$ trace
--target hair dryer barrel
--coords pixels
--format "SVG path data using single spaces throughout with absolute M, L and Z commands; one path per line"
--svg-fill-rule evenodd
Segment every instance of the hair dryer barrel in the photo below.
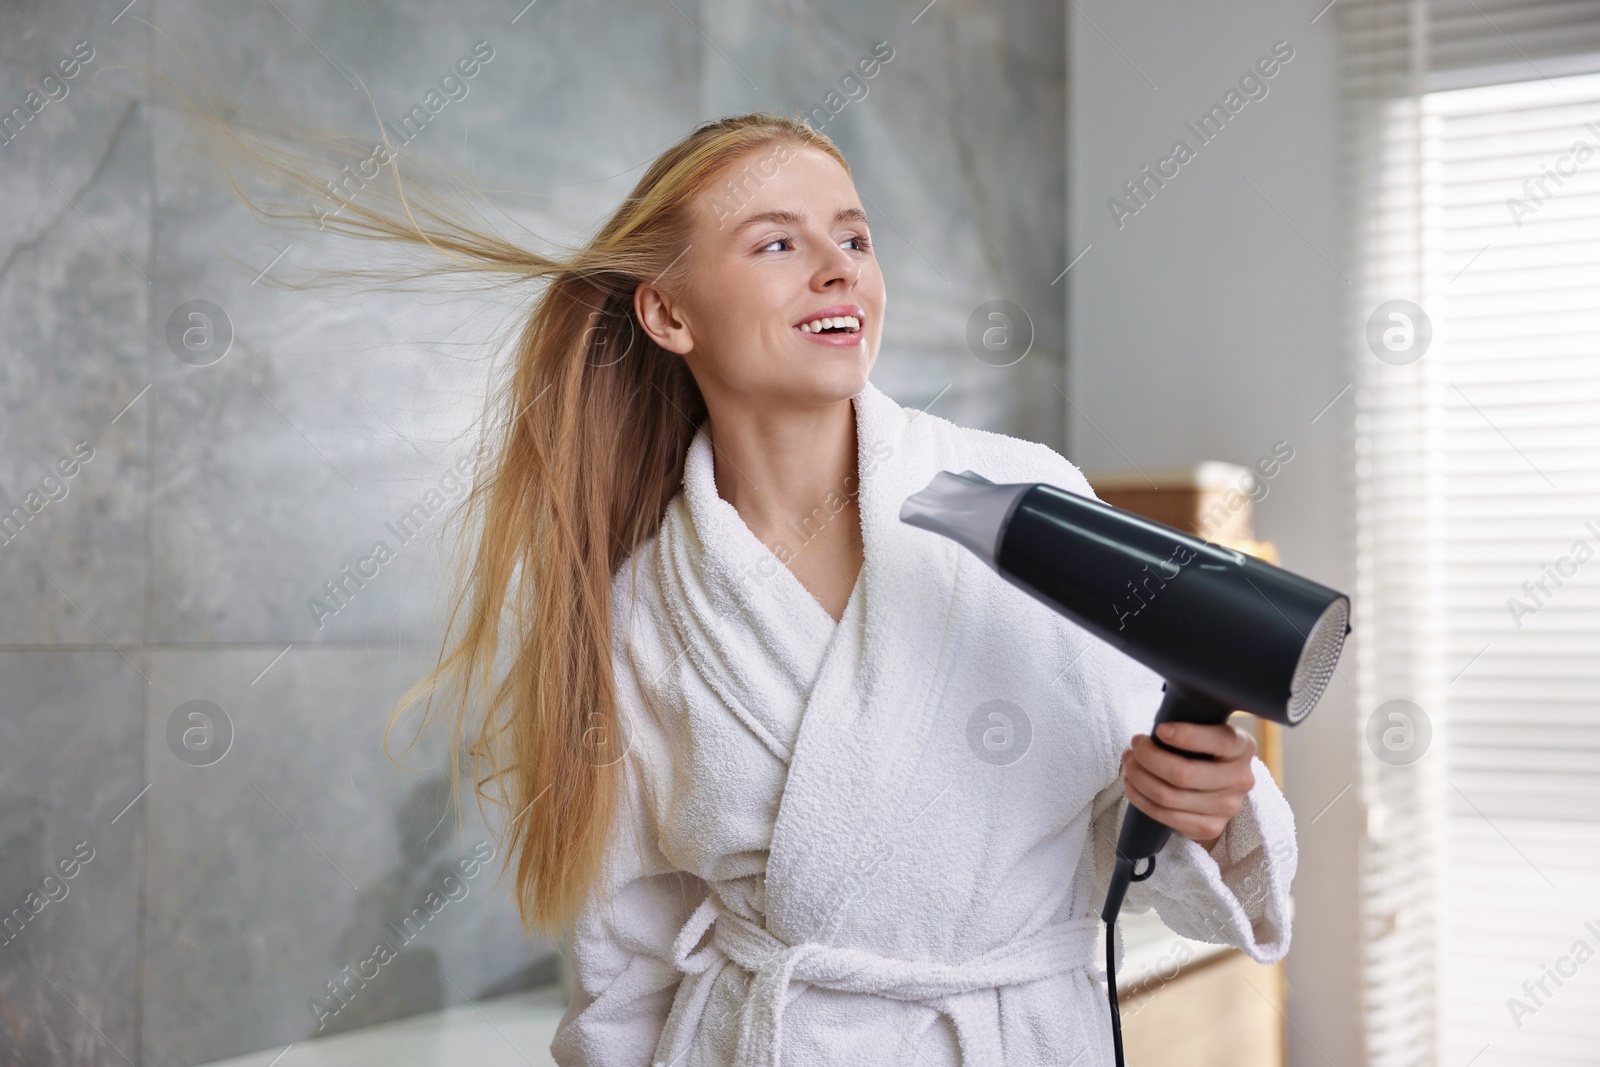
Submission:
M 1284 723 L 1295 724 L 1316 705 L 1331 676 L 1348 628 L 1349 601 L 1334 590 L 1240 552 L 1208 543 L 1148 519 L 1042 484 L 1021 497 L 1003 537 L 997 560 L 1001 574 L 1095 631 L 1172 682 L 1207 693 L 1220 702 Z
M 1349 600 L 1338 592 L 1270 564 L 1081 495 L 1044 484 L 996 485 L 974 474 L 939 473 L 927 488 L 905 501 L 902 521 L 949 536 L 972 550 L 1009 581 L 1176 684 L 1225 705 L 1292 725 L 1315 707 L 1332 674 L 1348 630 Z

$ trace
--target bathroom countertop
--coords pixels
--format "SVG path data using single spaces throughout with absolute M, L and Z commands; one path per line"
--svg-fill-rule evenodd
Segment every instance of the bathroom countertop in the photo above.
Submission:
M 206 1064 L 198 1067 L 460 1067 L 555 1067 L 548 1049 L 567 1000 L 559 987 L 552 986 L 483 1001 L 470 1003 L 323 1038 L 311 1039 Z

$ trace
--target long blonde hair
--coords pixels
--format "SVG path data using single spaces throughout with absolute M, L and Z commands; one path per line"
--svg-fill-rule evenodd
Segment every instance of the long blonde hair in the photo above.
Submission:
M 505 865 L 514 870 L 515 898 L 525 929 L 563 934 L 600 878 L 619 797 L 622 739 L 612 667 L 611 589 L 620 565 L 659 530 L 667 505 L 680 487 L 687 447 L 708 412 L 683 358 L 656 345 L 635 320 L 633 297 L 641 282 L 677 292 L 692 273 L 691 233 L 702 196 L 748 196 L 750 182 L 729 176 L 747 154 L 767 146 L 816 147 L 850 169 L 834 143 L 802 122 L 759 111 L 702 123 L 660 155 L 587 244 L 557 258 L 539 254 L 470 222 L 438 184 L 401 179 L 398 155 L 374 151 L 394 177 L 382 196 L 317 180 L 315 159 L 273 142 L 216 109 L 196 108 L 206 119 L 208 145 L 235 193 L 261 216 L 426 250 L 426 262 L 403 273 L 413 279 L 440 275 L 547 282 L 516 336 L 510 373 L 490 405 L 475 481 L 461 506 L 463 551 L 437 665 L 399 699 L 384 739 L 408 709 L 426 702 L 417 731 L 448 710 L 453 795 L 460 813 L 462 746 L 465 741 L 480 807 L 488 785 L 505 813 Z M 245 190 L 238 174 L 267 180 L 296 199 L 269 203 Z M 293 206 L 312 198 L 338 205 L 335 212 Z M 394 277 L 401 272 L 387 268 L 341 274 Z

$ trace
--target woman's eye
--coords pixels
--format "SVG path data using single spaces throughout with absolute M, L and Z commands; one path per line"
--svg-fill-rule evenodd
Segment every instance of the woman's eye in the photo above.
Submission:
M 871 248 L 870 239 L 863 234 L 845 239 L 846 242 L 855 242 L 858 247 L 854 250 L 865 252 Z M 777 238 L 763 246 L 760 251 L 765 252 L 780 244 L 793 244 L 793 238 Z

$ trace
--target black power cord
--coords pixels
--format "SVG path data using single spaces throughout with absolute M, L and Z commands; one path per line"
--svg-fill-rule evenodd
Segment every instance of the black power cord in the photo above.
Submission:
M 1106 924 L 1106 964 L 1107 986 L 1116 1067 L 1125 1067 L 1120 1015 L 1115 968 L 1115 929 L 1116 919 L 1129 883 L 1149 879 L 1155 868 L 1155 857 L 1148 857 L 1148 866 L 1140 873 L 1134 873 L 1137 861 L 1129 860 L 1119 855 L 1102 917 Z
M 1115 920 L 1106 924 L 1106 969 L 1110 1010 L 1116 1067 L 1124 1067 L 1124 1056 L 1120 1020 L 1119 1004 L 1116 989 L 1115 962 Z

